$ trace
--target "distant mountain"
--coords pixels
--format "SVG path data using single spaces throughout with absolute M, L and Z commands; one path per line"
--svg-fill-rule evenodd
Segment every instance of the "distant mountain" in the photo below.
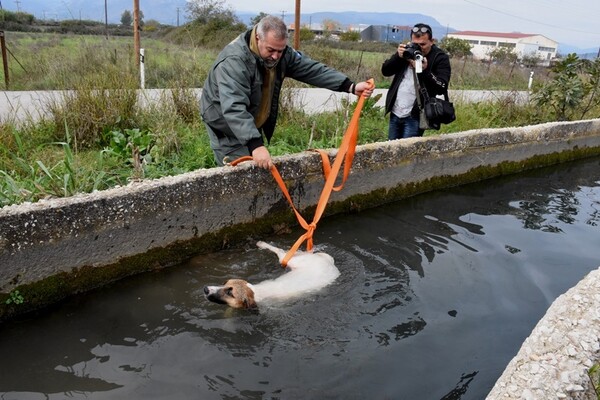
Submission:
M 563 56 L 572 53 L 576 53 L 582 58 L 594 58 L 598 55 L 599 49 L 597 48 L 592 48 L 582 49 L 575 46 L 570 45 L 566 44 L 559 44 L 558 49 L 558 53 Z
M 19 4 L 20 10 L 32 14 L 39 19 L 53 19 L 57 20 L 72 19 L 84 19 L 104 22 L 105 18 L 105 3 L 107 7 L 106 12 L 109 23 L 119 23 L 123 11 L 127 10 L 132 11 L 133 5 L 131 0 L 112 0 L 103 2 L 99 0 L 64 0 L 60 1 L 34 0 L 24 0 L 17 2 L 5 2 L 4 8 L 16 12 L 15 4 Z M 302 14 L 301 24 L 318 24 L 327 19 L 337 21 L 344 27 L 360 25 L 404 25 L 411 26 L 418 22 L 422 22 L 430 25 L 434 32 L 434 37 L 441 39 L 448 33 L 455 32 L 456 29 L 446 26 L 442 26 L 435 18 L 421 14 L 380 12 L 321 12 L 309 14 Z M 186 22 L 185 13 L 186 0 L 151 0 L 143 3 L 141 8 L 143 12 L 145 20 L 153 19 L 168 25 L 184 24 Z M 569 44 L 559 43 L 559 54 L 565 54 L 574 53 L 582 55 L 595 56 L 598 52 L 597 48 L 582 49 Z M 252 14 L 246 13 L 238 13 L 238 17 L 246 24 L 259 13 Z M 289 24 L 294 22 L 294 14 L 286 14 L 283 19 Z
M 435 34 L 441 38 L 446 34 L 448 28 L 443 26 L 434 18 L 420 14 L 386 13 L 374 12 L 370 13 L 349 11 L 347 12 L 323 12 L 308 14 L 302 14 L 301 22 L 304 24 L 319 23 L 326 19 L 334 20 L 346 27 L 350 25 L 413 25 L 419 21 L 431 25 Z M 32 14 L 39 19 L 54 19 L 58 20 L 71 19 L 82 19 L 98 21 L 105 21 L 105 1 L 71 0 L 58 2 L 49 2 L 45 0 L 23 0 L 20 7 L 22 11 Z M 186 0 L 153 0 L 141 5 L 145 20 L 154 19 L 165 24 L 175 25 L 179 13 L 179 20 L 181 24 L 185 23 L 185 8 Z M 131 0 L 111 0 L 106 2 L 107 6 L 106 11 L 109 23 L 119 23 L 123 11 L 127 10 L 132 11 L 133 5 Z M 251 19 L 257 16 L 258 12 L 253 14 L 245 13 L 238 13 L 238 17 L 245 23 L 249 24 Z M 284 15 L 285 23 L 291 23 L 295 20 L 292 14 Z
M 133 2 L 130 0 L 115 0 L 105 1 L 97 0 L 93 1 L 87 0 L 68 0 L 58 1 L 36 0 L 23 0 L 19 2 L 20 4 L 20 10 L 32 14 L 39 19 L 53 19 L 57 20 L 72 19 L 81 19 L 105 22 L 105 3 L 109 23 L 119 23 L 123 11 L 128 10 L 133 11 Z M 153 0 L 147 4 L 142 4 L 141 9 L 144 14 L 144 20 L 154 19 L 165 24 L 175 25 L 177 22 L 177 15 L 179 10 L 180 21 L 183 25 L 186 0 Z M 5 4 L 4 8 L 12 11 L 16 11 L 14 2 L 9 2 L 12 4 Z
M 301 24 L 319 24 L 324 20 L 333 20 L 338 22 L 345 28 L 349 26 L 366 25 L 388 25 L 411 26 L 417 23 L 425 23 L 431 26 L 434 33 L 434 36 L 441 39 L 447 33 L 456 31 L 456 29 L 449 28 L 441 25 L 436 19 L 426 15 L 409 13 L 395 13 L 361 12 L 349 11 L 347 12 L 320 12 L 308 14 L 302 14 L 301 19 Z M 250 20 L 256 16 L 256 14 L 237 14 L 244 23 L 249 24 Z M 285 22 L 289 24 L 294 22 L 294 15 L 284 15 Z

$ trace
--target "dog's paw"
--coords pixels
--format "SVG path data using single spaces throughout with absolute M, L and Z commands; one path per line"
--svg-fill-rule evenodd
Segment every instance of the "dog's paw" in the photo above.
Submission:
M 259 241 L 256 243 L 257 247 L 264 249 L 266 249 L 270 246 L 265 242 L 261 241 Z

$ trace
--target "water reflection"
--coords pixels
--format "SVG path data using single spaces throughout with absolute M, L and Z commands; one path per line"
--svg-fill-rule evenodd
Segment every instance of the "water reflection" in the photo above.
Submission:
M 180 267 L 135 277 L 71 300 L 32 319 L 0 326 L 0 391 L 3 399 L 72 398 L 111 399 L 281 398 L 292 399 L 361 398 L 482 399 L 551 302 L 599 264 L 600 254 L 597 240 L 600 205 L 599 160 L 587 161 L 429 194 L 358 214 L 332 217 L 321 222 L 315 238 L 319 250 L 332 254 L 342 274 L 334 284 L 310 297 L 261 308 L 257 315 L 204 301 L 201 287 L 238 276 L 254 283 L 282 273 L 273 254 L 256 249 L 252 239 L 241 248 L 197 257 Z M 294 242 L 298 233 L 269 238 L 283 247 Z

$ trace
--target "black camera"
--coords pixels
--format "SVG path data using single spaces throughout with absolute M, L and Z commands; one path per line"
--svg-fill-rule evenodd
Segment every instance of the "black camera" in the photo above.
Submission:
M 408 60 L 413 60 L 417 58 L 422 58 L 422 53 L 420 45 L 415 43 L 410 42 L 406 44 L 405 49 L 403 55 L 404 58 Z

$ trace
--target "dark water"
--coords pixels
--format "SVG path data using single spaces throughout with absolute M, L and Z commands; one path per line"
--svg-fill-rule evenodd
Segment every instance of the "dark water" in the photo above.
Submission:
M 177 268 L 136 277 L 73 299 L 37 317 L 0 326 L 0 399 L 9 399 L 317 399 L 483 399 L 552 301 L 600 264 L 600 159 L 594 159 L 424 195 L 358 214 L 333 217 L 321 222 L 315 238 L 318 248 L 333 255 L 342 274 L 334 284 L 312 297 L 264 309 L 257 315 L 206 302 L 202 294 L 202 285 L 220 283 L 233 275 L 255 282 L 281 274 L 273 253 L 256 250 L 250 242 L 242 249 L 201 256 Z M 283 248 L 292 244 L 297 233 L 267 239 Z

